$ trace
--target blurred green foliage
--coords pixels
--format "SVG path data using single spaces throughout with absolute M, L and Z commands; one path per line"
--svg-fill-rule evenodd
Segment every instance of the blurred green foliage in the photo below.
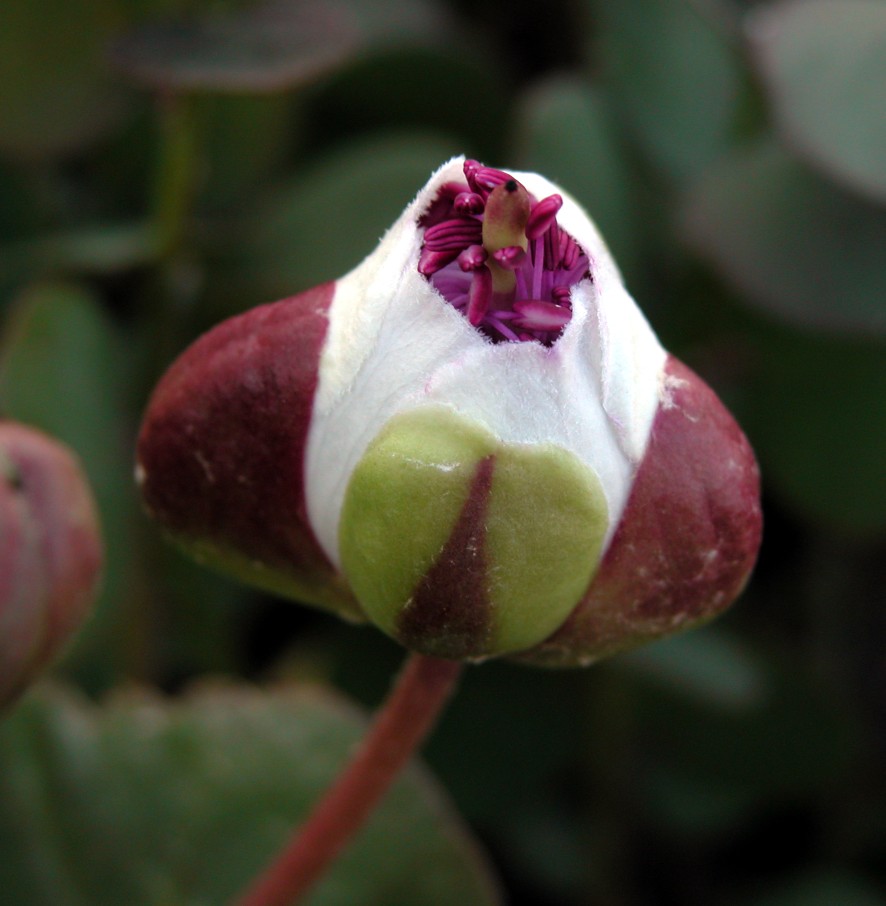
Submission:
M 272 836 L 304 807 L 297 741 L 288 760 L 279 749 L 292 715 L 285 700 L 240 691 L 230 708 L 181 689 L 208 672 L 257 682 L 276 677 L 335 684 L 368 706 L 382 695 L 401 654 L 378 635 L 240 588 L 180 558 L 141 515 L 131 478 L 133 437 L 150 388 L 174 356 L 201 330 L 232 313 L 340 275 L 363 257 L 437 164 L 460 152 L 500 167 L 539 170 L 576 196 L 599 221 L 637 298 L 667 346 L 702 374 L 732 407 L 756 447 L 764 477 L 767 530 L 756 576 L 734 611 L 717 625 L 580 672 L 548 673 L 498 663 L 471 670 L 429 748 L 428 760 L 490 855 L 510 903 L 548 905 L 864 906 L 886 902 L 886 192 L 886 4 L 880 0 L 555 0 L 521 12 L 499 0 L 278 1 L 271 7 L 232 0 L 5 0 L 0 6 L 0 397 L 4 415 L 44 427 L 77 450 L 97 491 L 110 559 L 99 611 L 58 673 L 95 698 L 133 682 L 161 689 L 169 701 L 116 698 L 98 710 L 68 693 L 36 693 L 0 727 L 0 824 L 17 810 L 0 830 L 0 875 L 19 903 L 88 903 L 96 878 L 127 860 L 133 877 L 113 876 L 132 904 L 222 902 L 225 894 L 190 877 L 214 850 L 164 844 L 76 855 L 91 833 L 125 832 L 161 840 L 151 809 L 168 807 L 169 832 L 199 835 L 204 806 Z M 404 792 L 403 813 L 366 832 L 371 869 L 357 852 L 337 902 L 487 903 L 495 898 L 464 829 Z M 279 776 L 285 816 L 256 815 L 244 791 L 222 792 L 206 749 L 243 757 L 250 777 Z M 195 813 L 176 812 L 180 771 L 193 771 Z M 129 776 L 148 771 L 157 796 L 128 799 Z M 408 858 L 446 862 L 426 889 Z M 253 746 L 230 748 L 244 721 Z M 327 771 L 345 749 L 338 741 L 327 748 Z M 380 895 L 372 876 L 395 878 Z
M 128 903 L 184 904 L 202 906 L 224 902 L 247 884 L 291 834 L 291 815 L 303 813 L 334 778 L 336 766 L 358 742 L 366 723 L 354 709 L 326 690 L 280 687 L 266 692 L 209 684 L 171 703 L 143 693 L 121 693 L 102 709 L 52 687 L 31 696 L 14 719 L 0 725 L 0 794 L 5 805 L 0 820 L 1 888 L 23 903 L 84 903 L 112 906 Z M 312 906 L 367 902 L 406 906 L 417 902 L 447 906 L 453 899 L 485 906 L 496 903 L 496 891 L 480 869 L 478 857 L 455 819 L 442 805 L 434 780 L 417 768 L 403 774 L 358 841 L 334 867 L 309 899 Z M 408 834 L 409 846 L 390 847 L 391 833 Z

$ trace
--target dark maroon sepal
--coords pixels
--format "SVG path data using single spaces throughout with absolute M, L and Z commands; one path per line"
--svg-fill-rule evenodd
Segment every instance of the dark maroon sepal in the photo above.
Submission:
M 305 493 L 305 448 L 318 376 L 319 361 L 328 326 L 328 312 L 336 286 L 330 282 L 288 299 L 259 307 L 223 322 L 193 343 L 170 368 L 154 391 L 143 421 L 138 442 L 139 479 L 148 511 L 197 558 L 253 584 L 361 620 L 359 607 L 319 545 L 308 521 Z
M 460 660 L 478 659 L 489 653 L 492 625 L 492 605 L 487 591 L 489 566 L 486 553 L 486 523 L 495 465 L 495 456 L 489 455 L 479 462 L 464 505 L 450 536 L 434 563 L 419 583 L 398 621 L 396 637 L 404 646 L 430 656 Z
M 751 448 L 740 428 L 712 390 L 687 367 L 671 356 L 666 363 L 667 395 L 655 418 L 650 441 L 617 531 L 583 600 L 560 629 L 537 648 L 521 656 L 523 660 L 548 667 L 580 665 L 705 622 L 725 610 L 741 592 L 754 565 L 761 538 L 762 522 L 758 468 Z

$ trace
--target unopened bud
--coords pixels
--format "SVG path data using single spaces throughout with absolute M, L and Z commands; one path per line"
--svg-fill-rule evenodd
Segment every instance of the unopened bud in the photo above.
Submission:
M 102 558 L 102 549 L 95 507 L 85 479 L 77 462 L 64 446 L 40 432 L 16 423 L 0 422 L 0 707 L 13 701 L 64 646 L 86 618 L 94 599 Z

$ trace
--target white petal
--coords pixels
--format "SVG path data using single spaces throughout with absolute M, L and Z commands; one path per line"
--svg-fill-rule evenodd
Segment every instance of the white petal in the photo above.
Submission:
M 606 493 L 612 518 L 607 544 L 624 508 L 636 468 L 645 451 L 659 399 L 660 383 L 666 354 L 623 285 L 616 266 L 592 222 L 567 194 L 536 174 L 512 173 L 538 200 L 557 191 L 565 199 L 557 221 L 589 254 L 593 279 L 572 288 L 573 319 L 550 349 L 533 342 L 491 344 L 416 271 L 421 237 L 416 221 L 444 182 L 463 179 L 462 157 L 439 169 L 368 259 L 338 282 L 330 313 L 329 333 L 321 357 L 318 386 L 307 446 L 306 477 L 308 512 L 315 533 L 331 560 L 338 566 L 338 520 L 349 477 L 372 439 L 394 413 L 429 402 L 444 403 L 481 423 L 507 443 L 556 443 L 575 453 L 598 474 Z

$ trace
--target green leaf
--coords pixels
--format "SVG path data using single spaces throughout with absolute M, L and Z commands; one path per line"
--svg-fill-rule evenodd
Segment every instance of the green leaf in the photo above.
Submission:
M 355 24 L 341 7 L 335 8 L 319 3 L 278 3 L 255 5 L 243 11 L 188 20 L 140 26 L 117 41 L 114 50 L 114 63 L 132 79 L 140 84 L 165 90 L 186 90 L 274 92 L 300 87 L 324 74 L 349 56 L 356 42 Z
M 721 629 L 707 627 L 695 631 L 663 640 L 623 654 L 620 658 L 620 665 L 637 671 L 646 678 L 701 701 L 725 709 L 741 709 L 755 706 L 764 694 L 766 683 L 760 662 L 738 641 Z
M 738 898 L 733 902 L 738 906 L 837 906 L 884 906 L 883 894 L 871 882 L 860 876 L 843 871 L 816 868 L 809 870 L 790 882 L 778 886 L 774 889 L 768 888 L 760 893 Z
M 37 4 L 29 0 L 3 0 L 0 9 L 0 151 L 21 158 L 54 156 L 79 150 L 100 136 L 117 121 L 123 105 L 123 96 L 110 77 L 104 59 L 105 45 L 120 24 L 121 10 L 117 0 L 45 0 Z
M 466 671 L 463 687 L 428 746 L 429 757 L 441 772 L 446 771 L 447 786 L 470 818 L 484 827 L 495 828 L 504 816 L 519 811 L 529 799 L 544 795 L 553 777 L 563 777 L 564 766 L 573 764 L 584 737 L 585 723 L 583 682 L 590 677 L 590 671 L 558 671 L 538 670 L 494 660 L 477 670 Z
M 45 211 L 41 207 L 39 198 L 40 194 L 26 169 L 0 159 L 0 198 L 4 199 L 0 211 L 0 243 L 14 242 L 36 234 L 44 224 Z
M 33 906 L 209 906 L 225 902 L 244 887 L 279 849 L 346 760 L 365 728 L 364 719 L 342 700 L 319 688 L 280 688 L 270 693 L 233 686 L 204 687 L 175 702 L 135 692 L 119 695 L 100 708 L 59 689 L 35 691 L 0 728 L 0 888 L 12 901 Z M 313 906 L 353 903 L 383 903 L 387 906 L 490 906 L 499 900 L 482 858 L 428 773 L 415 766 L 405 772 L 360 834 L 305 902 Z
M 777 129 L 795 151 L 849 187 L 882 202 L 886 200 L 886 114 L 883 107 L 886 96 L 886 5 L 879 0 L 792 0 L 767 7 L 751 18 L 750 41 L 771 99 Z
M 594 0 L 599 20 L 599 47 L 603 82 L 611 91 L 616 110 L 654 164 L 675 180 L 681 181 L 715 157 L 727 145 L 734 123 L 739 92 L 738 68 L 731 49 L 688 0 Z
M 142 587 L 136 538 L 139 510 L 132 477 L 132 454 L 124 423 L 124 392 L 127 386 L 124 343 L 91 294 L 74 284 L 46 283 L 32 285 L 15 303 L 7 322 L 0 346 L 0 401 L 5 415 L 38 427 L 68 444 L 79 456 L 96 495 L 107 551 L 103 590 L 94 618 L 80 638 L 91 649 L 100 639 L 109 644 L 109 634 L 118 633 L 118 643 L 136 637 L 133 625 L 122 626 L 131 615 L 126 608 L 137 600 Z M 98 656 L 112 658 L 110 649 Z M 112 669 L 105 663 L 101 672 Z
M 394 128 L 439 131 L 459 136 L 456 151 L 490 160 L 501 154 L 502 140 L 509 128 L 510 99 L 507 82 L 488 55 L 470 46 L 462 47 L 456 56 L 444 40 L 441 46 L 410 42 L 391 47 L 384 44 L 378 51 L 364 54 L 351 65 L 338 72 L 310 95 L 307 109 L 312 142 L 343 143 L 354 141 L 356 132 L 368 132 Z
M 748 406 L 743 419 L 761 462 L 762 474 L 772 492 L 792 509 L 829 530 L 838 529 L 877 537 L 886 527 L 886 375 L 884 343 L 873 340 L 840 340 L 775 329 L 757 334 L 758 372 L 749 390 L 753 404 Z
M 260 95 L 205 94 L 195 99 L 198 136 L 205 146 L 200 200 L 211 210 L 230 208 L 248 203 L 259 187 L 277 175 L 282 169 L 288 155 L 294 116 L 291 96 L 284 94 Z
M 412 0 L 407 5 L 400 0 L 339 0 L 340 4 L 354 17 L 367 44 L 374 46 L 384 46 L 420 43 L 425 44 L 453 38 L 452 21 L 444 5 L 432 0 Z
M 765 140 L 736 151 L 721 160 L 690 190 L 682 226 L 691 245 L 743 294 L 745 301 L 795 325 L 861 333 L 886 331 L 886 271 L 882 252 L 886 246 L 886 211 L 839 190 L 798 164 L 772 143 Z
M 517 112 L 517 166 L 543 174 L 574 196 L 596 222 L 620 266 L 628 272 L 637 269 L 639 261 L 638 239 L 640 230 L 631 190 L 632 178 L 607 99 L 599 88 L 580 80 L 560 77 L 537 85 L 524 96 Z
M 107 275 L 118 274 L 150 263 L 154 257 L 157 244 L 152 231 L 146 224 L 92 224 L 11 243 L 0 251 L 0 287 L 17 286 L 42 276 L 61 272 L 93 275 Z
M 640 739 L 638 750 L 646 754 L 638 775 L 644 777 L 645 795 L 652 810 L 670 828 L 690 835 L 718 831 L 733 825 L 740 816 L 764 804 L 794 801 L 835 789 L 849 775 L 860 740 L 851 710 L 815 684 L 799 663 L 786 663 L 782 653 L 782 664 L 765 672 L 762 694 L 751 706 L 725 709 L 715 702 L 702 703 L 699 698 L 676 694 L 654 681 L 638 690 Z
M 347 146 L 329 154 L 297 178 L 266 193 L 245 216 L 245 229 L 241 238 L 214 263 L 215 293 L 232 300 L 238 309 L 288 295 L 343 275 L 357 265 L 370 251 L 428 179 L 434 169 L 458 151 L 456 144 L 428 133 L 404 132 L 351 141 Z

